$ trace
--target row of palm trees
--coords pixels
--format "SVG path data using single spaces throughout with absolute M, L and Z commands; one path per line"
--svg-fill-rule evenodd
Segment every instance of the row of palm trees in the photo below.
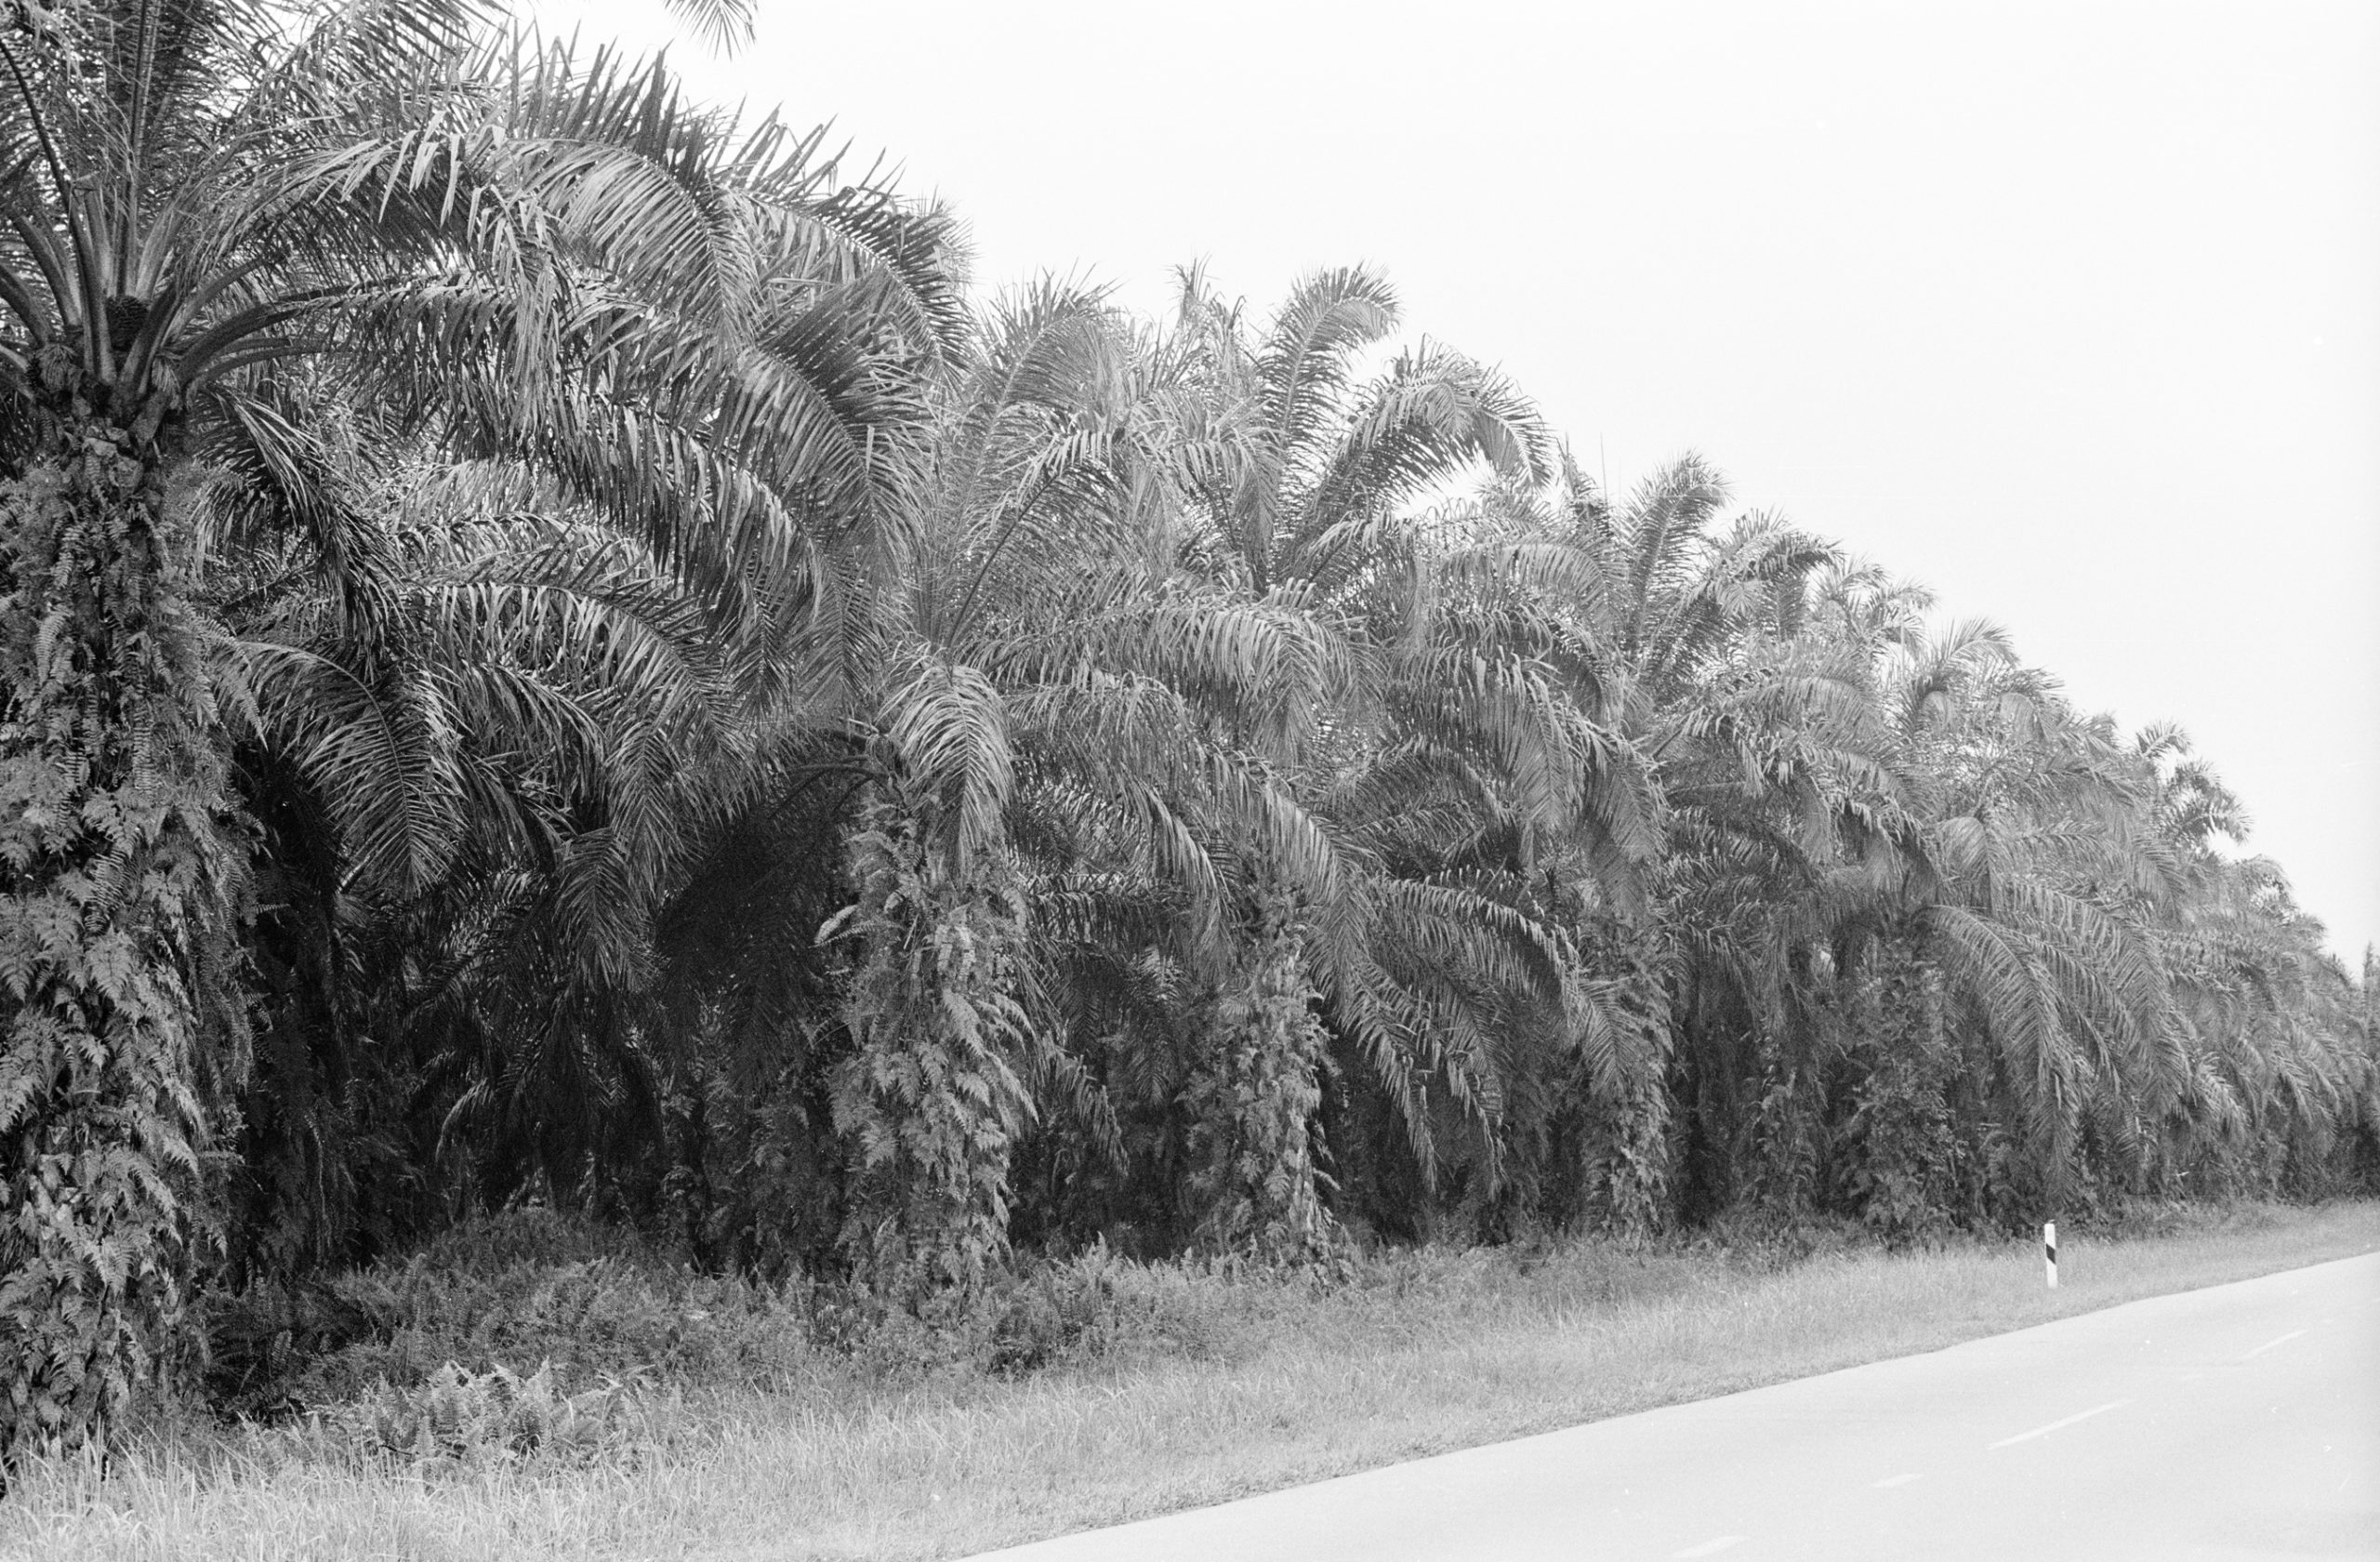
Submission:
M 1023 1243 L 1316 1255 L 1355 1229 L 1395 1238 L 1839 1213 L 1897 1239 L 2133 1194 L 2370 1185 L 2380 1167 L 2374 981 L 2341 970 L 2271 866 L 2233 854 L 2242 811 L 2173 730 L 2130 735 L 2076 710 L 1988 624 L 1930 628 L 1924 594 L 1769 514 L 1734 514 L 1717 471 L 1686 457 L 1620 497 L 1585 479 L 1514 386 L 1443 346 L 1393 352 L 1397 300 L 1371 271 L 1316 272 L 1260 320 L 1192 271 L 1163 323 L 1049 281 L 974 304 L 949 215 L 843 173 L 819 140 L 690 104 L 660 64 L 536 43 L 456 1 L 0 0 L 0 1442 L 70 1442 L 111 1419 L 158 1357 L 193 1274 L 243 1282 L 365 1256 L 508 1198 L 571 1199 L 673 1231 L 705 1264 L 832 1270 L 920 1311 L 962 1302 Z

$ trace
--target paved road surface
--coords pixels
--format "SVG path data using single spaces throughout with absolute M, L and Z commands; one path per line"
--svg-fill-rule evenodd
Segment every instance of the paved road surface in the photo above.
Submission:
M 2380 1558 L 2380 1255 L 2369 1255 L 2220 1287 L 2155 1298 L 1931 1353 L 1413 1463 L 1171 1516 L 990 1554 L 1011 1562 L 1492 1562 L 1726 1556 L 1727 1561 L 1996 1558 Z

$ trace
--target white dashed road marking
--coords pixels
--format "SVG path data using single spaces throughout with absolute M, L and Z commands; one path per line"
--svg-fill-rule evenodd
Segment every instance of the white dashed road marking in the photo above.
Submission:
M 1699 1558 L 1715 1555 L 1742 1542 L 1747 1538 L 1739 1535 L 1726 1535 L 1673 1553 L 1674 1558 Z
M 2129 1403 L 2129 1399 L 2120 1399 L 2062 1419 L 2034 1429 L 2004 1438 L 1988 1445 L 1988 1449 L 1998 1449 L 2024 1442 L 2045 1436 Z
M 1871 1485 L 1875 1489 L 1891 1489 L 1916 1481 L 1923 1477 L 1918 1474 L 1903 1473 L 1875 1481 Z
M 2307 1330 L 2301 1329 L 2284 1334 L 2254 1348 L 2245 1354 L 2241 1359 L 2247 1360 L 2306 1334 Z

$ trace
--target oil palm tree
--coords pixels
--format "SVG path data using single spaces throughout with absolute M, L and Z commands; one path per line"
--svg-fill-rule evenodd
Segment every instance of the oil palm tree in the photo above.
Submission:
M 1881 788 L 1889 792 L 1858 662 L 1800 633 L 1804 595 L 1835 556 L 1825 545 L 1774 517 L 1752 513 L 1723 526 L 1728 489 L 1710 463 L 1689 454 L 1651 475 L 1616 504 L 1567 462 L 1546 488 L 1491 490 L 1463 521 L 1555 644 L 1570 697 L 1648 782 L 1640 789 L 1606 789 L 1625 810 L 1582 813 L 1547 841 L 1547 885 L 1574 887 L 1564 915 L 1604 996 L 1603 1043 L 1582 1090 L 1534 1085 L 1541 1140 L 1574 1145 L 1587 1158 L 1594 1203 L 1629 1224 L 1658 1218 L 1678 1191 L 1667 1186 L 1673 1143 L 1683 1138 L 1689 1183 L 1714 1158 L 1699 1150 L 1709 1119 L 1748 1067 L 1739 1042 L 1773 1011 L 1779 989 L 1776 920 L 1785 903 L 1835 873 L 1858 818 L 1872 819 Z M 1673 1121 L 1672 1088 L 1683 1086 L 1686 1114 Z
M 218 630 L 193 604 L 204 458 L 246 459 L 281 478 L 260 414 L 310 375 L 459 454 L 532 462 L 586 504 L 639 526 L 661 561 L 738 624 L 776 622 L 805 601 L 811 536 L 863 513 L 898 444 L 868 432 L 904 418 L 904 364 L 933 352 L 950 319 L 939 231 L 874 190 L 841 190 L 815 143 L 768 125 L 747 136 L 680 102 L 661 71 L 484 35 L 459 4 L 222 7 L 155 1 L 0 11 L 0 642 L 7 646 L 0 949 L 9 1014 L 0 1099 L 10 1205 L 0 1236 L 0 1328 L 7 1329 L 8 1440 L 71 1441 L 122 1404 L 172 1313 L 211 1102 L 241 1073 L 245 1047 L 230 959 L 242 866 L 228 841 L 227 715 L 244 703 Z
M 1474 517 L 1448 526 L 1413 512 L 1432 494 L 1481 469 L 1525 490 L 1549 476 L 1551 443 L 1532 408 L 1501 377 L 1440 346 L 1405 352 L 1364 380 L 1362 359 L 1395 327 L 1395 296 L 1377 274 L 1355 269 L 1304 278 L 1264 328 L 1252 332 L 1193 274 L 1185 276 L 1180 331 L 1209 414 L 1199 460 L 1185 478 L 1200 522 L 1181 565 L 1303 611 L 1328 629 L 1357 669 L 1323 739 L 1297 757 L 1317 815 L 1346 843 L 1344 888 L 1326 894 L 1278 875 L 1241 913 L 1269 953 L 1248 975 L 1263 1000 L 1238 1005 L 1253 1033 L 1303 1035 L 1309 1009 L 1327 1018 L 1383 1086 L 1425 1185 L 1433 1179 L 1432 1087 L 1479 1136 L 1477 1188 L 1496 1183 L 1509 1051 L 1584 1049 L 1600 1067 L 1611 1059 L 1610 1013 L 1548 916 L 1537 877 L 1546 844 L 1585 842 L 1640 867 L 1653 852 L 1655 802 L 1642 759 L 1606 723 L 1606 693 L 1578 650 L 1574 618 L 1548 605 L 1547 583 L 1582 579 L 1583 559 L 1551 539 L 1489 536 Z M 1311 1059 L 1265 1066 L 1288 1088 L 1313 1076 Z M 1256 1166 L 1250 1187 L 1300 1186 L 1303 1178 Z M 1229 1048 L 1225 1055 L 1272 1058 L 1277 1045 Z M 1268 1099 L 1227 1078 L 1225 1097 Z
M 1004 1247 L 1010 1153 L 1051 1085 L 1093 1123 L 1104 1117 L 1097 1085 L 1065 1044 L 1073 1003 L 1050 946 L 1078 946 L 1094 923 L 1114 930 L 1122 905 L 1165 894 L 1210 939 L 1236 861 L 1215 842 L 1242 832 L 1317 850 L 1311 821 L 1265 769 L 1264 754 L 1319 705 L 1326 645 L 1304 615 L 1217 589 L 1185 589 L 1151 568 L 1178 504 L 1179 446 L 1167 365 L 1098 295 L 1043 282 L 1001 299 L 945 387 L 938 437 L 909 489 L 900 559 L 859 714 L 879 778 L 853 850 L 860 899 L 848 924 L 858 960 L 844 1014 L 855 1052 L 838 1077 L 836 1119 L 861 1147 L 859 1226 L 846 1242 L 870 1268 L 922 1258 L 932 1285 L 966 1291 Z M 1178 954 L 1197 937 L 1158 940 Z

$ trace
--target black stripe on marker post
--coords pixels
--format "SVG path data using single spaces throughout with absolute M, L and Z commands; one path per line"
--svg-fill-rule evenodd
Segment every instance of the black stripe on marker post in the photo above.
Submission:
M 2056 1289 L 2058 1281 L 2057 1271 L 2056 1230 L 2055 1222 L 2047 1222 L 2043 1227 L 2043 1240 L 2047 1285 L 2049 1289 Z

